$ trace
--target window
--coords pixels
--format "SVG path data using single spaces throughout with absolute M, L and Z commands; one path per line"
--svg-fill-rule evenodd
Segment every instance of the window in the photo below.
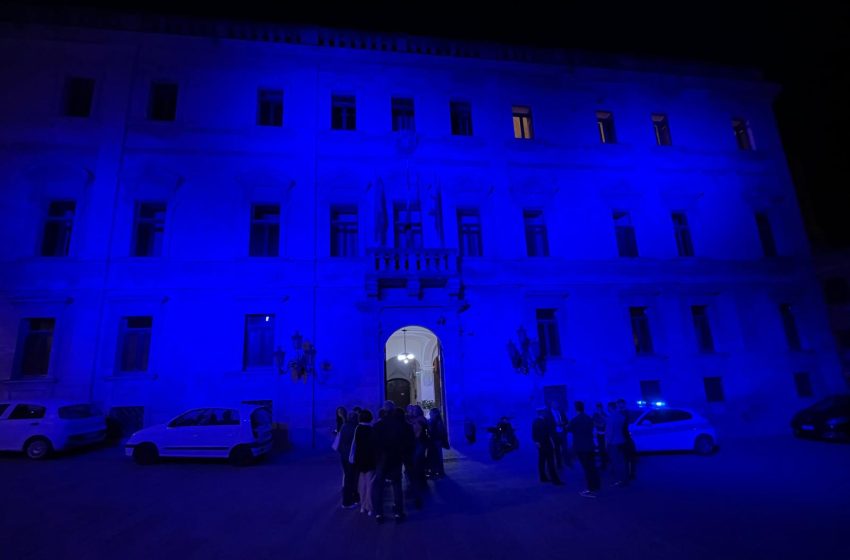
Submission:
M 8 418 L 10 420 L 28 420 L 45 418 L 46 413 L 46 407 L 38 405 L 24 404 L 19 404 L 13 409 Z
M 55 318 L 24 318 L 20 324 L 15 361 L 15 377 L 36 376 L 47 376 L 53 341 L 53 336 L 55 325 Z
M 681 212 L 673 212 L 672 219 L 674 227 L 674 233 L 679 257 L 690 257 L 694 256 L 693 244 L 686 214 Z
M 704 377 L 704 388 L 707 402 L 723 402 L 725 399 L 723 386 L 721 377 Z
M 132 256 L 149 257 L 160 256 L 162 252 L 166 212 L 166 204 L 158 202 L 145 202 L 136 204 L 136 212 Z
M 764 256 L 769 257 L 773 257 L 777 255 L 776 247 L 771 225 L 767 214 L 763 212 L 757 212 L 755 215 L 756 224 L 763 251 Z
M 253 257 L 275 257 L 279 255 L 280 208 L 277 204 L 254 204 L 251 210 L 251 224 L 249 246 L 249 255 Z
M 544 358 L 549 357 L 557 357 L 561 356 L 561 351 L 558 326 L 555 309 L 536 309 L 537 330 L 540 356 Z
M 357 256 L 358 252 L 358 214 L 356 206 L 333 206 L 331 209 L 331 243 L 330 254 L 334 257 L 350 257 Z
M 72 201 L 55 201 L 50 203 L 48 210 L 48 215 L 45 223 L 41 249 L 41 256 L 61 257 L 68 256 L 75 213 L 76 202 Z
M 839 348 L 843 350 L 850 349 L 850 328 L 845 328 L 841 329 L 835 329 L 834 332 L 837 344 Z
M 480 217 L 478 209 L 458 209 L 457 212 L 459 243 L 459 250 L 461 257 L 478 257 L 483 256 L 483 249 Z
M 95 83 L 94 79 L 81 77 L 67 77 L 65 82 L 63 115 L 73 117 L 89 117 L 91 113 L 91 109 Z
M 148 371 L 152 326 L 152 316 L 133 316 L 131 317 L 122 317 L 119 336 L 119 354 L 118 371 L 124 373 Z
M 261 126 L 270 126 L 281 127 L 283 115 L 283 91 L 278 89 L 258 89 L 257 114 L 257 124 Z
M 396 203 L 394 206 L 394 238 L 395 248 L 400 249 L 421 249 L 423 246 L 423 236 L 421 209 L 419 202 L 412 202 L 410 203 Z
M 355 96 L 349 95 L 333 95 L 331 107 L 331 128 L 335 130 L 356 130 L 356 101 Z
M 547 231 L 542 210 L 524 210 L 523 215 L 525 227 L 525 231 L 527 255 L 531 257 L 540 257 L 549 255 Z
M 697 345 L 700 352 L 705 353 L 713 353 L 715 350 L 708 313 L 707 306 L 703 305 L 691 306 L 694 329 L 697 341 Z
M 732 126 L 738 149 L 744 151 L 750 151 L 754 150 L 754 144 L 751 130 L 747 121 L 741 118 L 733 118 L 732 122 Z
M 813 396 L 811 380 L 810 376 L 808 372 L 798 372 L 794 374 L 794 378 L 797 394 L 800 397 L 809 397 Z
M 8 407 L 10 405 L 6 404 L 0 404 L 0 416 L 2 416 L 5 411 Z
M 660 386 L 660 380 L 640 380 L 640 387 L 642 400 L 649 402 L 663 401 L 663 398 Z M 656 414 L 658 420 L 652 421 L 655 423 L 659 422 L 662 415 L 660 414 Z M 664 412 L 661 410 L 653 410 L 650 414 Z
M 651 118 L 657 146 L 672 146 L 672 140 L 669 128 L 669 124 L 667 116 L 664 114 L 658 114 L 656 113 L 651 115 Z
M 176 117 L 178 94 L 178 86 L 176 83 L 164 82 L 155 82 L 151 84 L 148 112 L 148 119 L 154 121 L 174 121 Z
M 638 250 L 635 231 L 634 227 L 632 223 L 630 213 L 625 211 L 615 210 L 613 213 L 613 219 L 615 227 L 615 232 L 618 251 L 619 256 L 632 258 L 638 256 Z
M 469 102 L 461 101 L 452 101 L 450 104 L 451 126 L 452 135 L 467 136 L 472 136 L 473 132 L 472 125 L 472 121 L 471 106 Z
M 633 337 L 633 342 L 635 349 L 637 355 L 648 355 L 654 352 L 653 344 L 646 307 L 630 307 L 630 318 Z
M 801 341 L 796 323 L 796 319 L 791 304 L 784 303 L 779 305 L 779 309 L 787 343 L 790 350 L 794 351 L 798 351 L 802 349 Z
M 401 98 L 393 97 L 391 102 L 392 131 L 415 131 L 414 108 L 414 101 L 410 98 Z
M 607 111 L 597 111 L 596 113 L 597 123 L 600 139 L 603 144 L 613 144 L 617 142 L 614 125 L 613 114 Z
M 243 358 L 243 369 L 258 367 L 269 367 L 273 365 L 274 353 L 275 321 L 275 315 L 254 314 L 245 316 L 245 324 Z
M 531 111 L 530 107 L 524 106 L 513 106 L 512 110 L 513 120 L 514 138 L 519 139 L 532 139 L 533 135 Z
M 830 305 L 838 305 L 850 302 L 850 288 L 846 279 L 839 277 L 833 277 L 824 280 L 822 286 L 826 303 Z

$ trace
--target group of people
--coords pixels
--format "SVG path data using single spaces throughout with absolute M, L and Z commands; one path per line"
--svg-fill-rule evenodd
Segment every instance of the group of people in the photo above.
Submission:
M 361 513 L 374 516 L 378 524 L 384 521 L 383 505 L 385 485 L 390 482 L 393 492 L 393 516 L 398 523 L 405 518 L 403 479 L 408 479 L 407 487 L 417 507 L 422 506 L 422 495 L 429 478 L 436 479 L 445 476 L 443 464 L 443 450 L 449 447 L 446 427 L 439 409 L 431 408 L 427 419 L 420 405 L 408 405 L 404 410 L 388 399 L 379 410 L 376 422 L 370 410 L 355 407 L 349 414 L 344 407 L 337 407 L 334 447 L 339 454 L 343 470 L 342 507 L 348 509 L 359 507 Z
M 588 415 L 583 401 L 574 401 L 575 416 L 569 420 L 557 401 L 552 401 L 546 406 L 537 409 L 537 416 L 532 424 L 532 438 L 538 450 L 538 469 L 541 482 L 550 482 L 556 485 L 562 485 L 559 471 L 565 463 L 571 467 L 574 456 L 580 463 L 585 476 L 586 489 L 579 492 L 584 497 L 595 498 L 600 488 L 600 470 L 611 468 L 616 480 L 615 486 L 624 486 L 635 480 L 637 455 L 628 427 L 628 420 L 625 400 L 608 403 L 606 412 L 602 404 L 598 403 L 592 416 Z M 572 436 L 572 451 L 568 449 L 568 433 Z

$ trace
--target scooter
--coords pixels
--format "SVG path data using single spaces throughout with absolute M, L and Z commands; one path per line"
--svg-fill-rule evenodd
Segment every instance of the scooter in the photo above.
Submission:
M 487 431 L 491 433 L 489 445 L 489 449 L 491 456 L 494 460 L 499 460 L 507 453 L 515 450 L 519 448 L 519 443 L 514 430 L 508 418 L 503 416 L 499 421 L 496 426 L 488 427 Z

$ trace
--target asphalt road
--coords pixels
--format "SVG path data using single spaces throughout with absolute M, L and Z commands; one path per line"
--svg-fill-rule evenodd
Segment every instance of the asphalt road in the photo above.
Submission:
M 795 440 L 789 436 L 758 440 L 728 440 L 713 457 L 680 454 L 641 456 L 637 482 L 628 488 L 614 488 L 606 475 L 601 496 L 594 500 L 577 495 L 583 487 L 580 467 L 564 470 L 565 486 L 555 487 L 537 482 L 535 457 L 529 445 L 495 463 L 487 457 L 483 440 L 447 453 L 447 478 L 432 483 L 423 510 L 410 509 L 407 522 L 380 525 L 356 510 L 341 510 L 339 502 L 340 469 L 336 455 L 330 450 L 281 452 L 247 469 L 210 461 L 170 461 L 150 467 L 137 467 L 117 446 L 79 452 L 38 463 L 13 454 L 0 454 L 0 559 L 177 559 L 252 558 L 311 559 L 357 558 L 407 560 L 593 558 L 712 559 L 850 558 L 850 446 Z

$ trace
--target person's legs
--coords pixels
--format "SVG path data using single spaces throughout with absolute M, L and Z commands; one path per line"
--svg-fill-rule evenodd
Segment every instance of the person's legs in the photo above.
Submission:
M 538 448 L 538 464 L 539 478 L 541 482 L 548 482 L 550 481 L 546 474 L 545 470 L 546 454 L 543 448 Z
M 557 432 L 552 439 L 554 446 L 554 456 L 556 465 L 558 469 L 562 468 L 564 456 L 563 434 Z
M 585 476 L 588 491 L 595 492 L 599 490 L 599 474 L 596 467 L 594 454 L 592 451 L 578 453 L 578 458 L 582 466 Z
M 549 474 L 551 481 L 555 484 L 562 484 L 558 474 L 558 471 L 555 465 L 554 452 L 552 449 L 548 449 L 546 454 L 545 461 L 548 468 Z
M 394 515 L 397 519 L 405 517 L 404 506 L 404 499 L 402 479 L 401 469 L 400 467 L 392 471 L 389 476 L 392 482 L 394 505 Z
M 369 513 L 373 512 L 372 491 L 372 487 L 375 477 L 375 471 L 370 471 L 361 473 L 359 475 L 358 485 L 361 498 L 361 511 Z
M 344 472 L 342 495 L 342 503 L 343 507 L 347 507 L 355 505 L 358 502 L 357 497 L 357 492 L 358 474 L 355 469 L 356 468 L 343 457 L 342 463 Z
M 386 474 L 384 467 L 379 465 L 374 473 L 371 486 L 372 502 L 372 508 L 377 520 L 382 520 L 383 516 L 383 496 Z

